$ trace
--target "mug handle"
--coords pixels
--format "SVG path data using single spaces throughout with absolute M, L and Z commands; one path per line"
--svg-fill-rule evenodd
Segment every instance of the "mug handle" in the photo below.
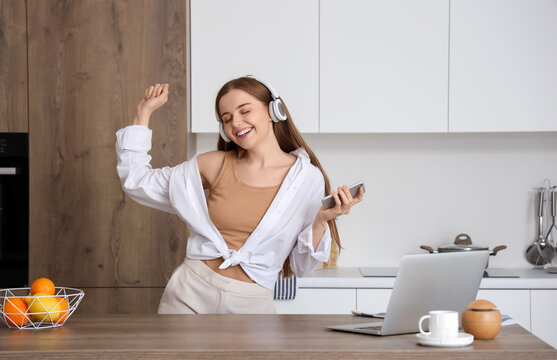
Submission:
M 419 327 L 420 333 L 421 333 L 427 336 L 432 334 L 430 333 L 432 332 L 425 332 L 422 327 L 422 323 L 424 319 L 430 318 L 430 315 L 425 315 L 421 317 L 419 321 Z

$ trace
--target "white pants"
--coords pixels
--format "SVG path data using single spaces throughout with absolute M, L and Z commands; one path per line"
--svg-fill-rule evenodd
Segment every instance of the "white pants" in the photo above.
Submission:
M 173 273 L 166 287 L 161 299 L 158 310 L 158 314 L 274 314 L 276 311 L 273 300 L 273 291 L 265 288 L 258 284 L 241 281 L 222 276 L 211 269 L 200 260 L 186 259 Z

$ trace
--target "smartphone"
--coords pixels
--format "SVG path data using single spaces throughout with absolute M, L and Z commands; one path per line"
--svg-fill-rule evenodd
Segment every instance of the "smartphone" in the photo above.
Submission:
M 333 194 L 326 196 L 322 201 L 322 206 L 324 209 L 328 209 L 334 207 L 336 203 L 332 195 Z M 354 197 L 356 197 L 358 193 L 360 186 L 362 187 L 364 192 L 365 192 L 365 188 L 364 184 L 361 180 L 360 182 L 354 184 L 349 187 L 350 194 Z

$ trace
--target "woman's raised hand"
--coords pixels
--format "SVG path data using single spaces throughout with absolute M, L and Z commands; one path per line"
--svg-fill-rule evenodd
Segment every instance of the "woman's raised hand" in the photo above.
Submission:
M 156 84 L 149 87 L 145 90 L 145 94 L 143 99 L 141 99 L 137 106 L 137 113 L 133 123 L 136 125 L 144 125 L 148 126 L 149 122 L 150 116 L 153 112 L 164 105 L 168 101 L 169 85 L 167 84 Z

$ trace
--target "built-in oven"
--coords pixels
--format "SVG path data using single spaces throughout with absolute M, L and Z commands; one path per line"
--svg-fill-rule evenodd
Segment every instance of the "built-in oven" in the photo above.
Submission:
M 28 285 L 29 259 L 29 150 L 28 133 L 0 133 L 0 288 L 22 287 Z

